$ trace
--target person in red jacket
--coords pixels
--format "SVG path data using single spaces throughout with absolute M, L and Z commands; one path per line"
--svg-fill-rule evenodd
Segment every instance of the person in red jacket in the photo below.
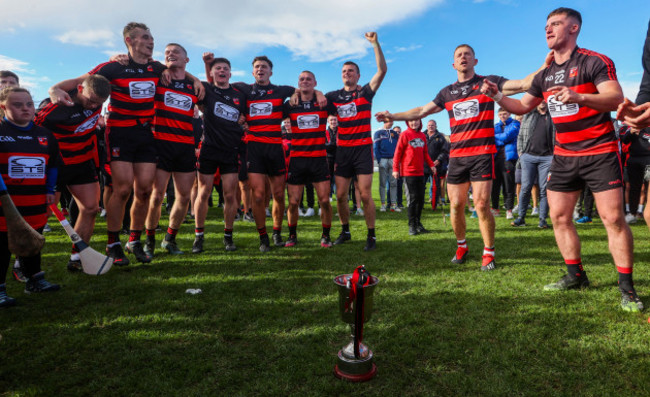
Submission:
M 424 174 L 424 162 L 426 162 L 435 174 L 436 169 L 434 164 L 428 154 L 425 134 L 421 131 L 422 127 L 422 123 L 420 119 L 408 121 L 408 128 L 400 135 L 394 155 L 393 160 L 393 175 L 396 179 L 402 176 L 407 184 L 409 197 L 408 206 L 409 234 L 414 235 L 427 232 L 420 220 L 421 215 L 424 203 L 425 183 Z

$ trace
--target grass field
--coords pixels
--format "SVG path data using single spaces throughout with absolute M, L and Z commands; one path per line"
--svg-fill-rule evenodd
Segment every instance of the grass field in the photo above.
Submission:
M 352 241 L 332 249 L 319 248 L 320 222 L 316 217 L 299 219 L 299 246 L 260 254 L 254 224 L 241 222 L 235 224 L 235 241 L 240 250 L 230 254 L 223 251 L 221 209 L 210 209 L 205 254 L 175 256 L 159 253 L 152 264 L 115 268 L 100 278 L 65 271 L 69 242 L 59 224 L 48 234 L 43 260 L 48 279 L 63 285 L 59 293 L 23 295 L 24 285 L 8 279 L 8 293 L 18 299 L 19 306 L 0 311 L 0 396 L 122 396 L 377 395 L 381 396 L 440 395 L 643 395 L 650 395 L 650 327 L 646 315 L 625 313 L 620 309 L 615 270 L 608 252 L 605 232 L 600 221 L 578 227 L 583 243 L 583 260 L 593 286 L 589 290 L 560 293 L 543 292 L 542 286 L 562 276 L 563 266 L 551 229 L 511 228 L 504 217 L 497 218 L 497 271 L 479 272 L 482 244 L 476 219 L 468 219 L 469 262 L 461 266 L 449 263 L 456 247 L 451 227 L 443 224 L 441 213 L 425 210 L 422 223 L 433 232 L 409 238 L 405 213 L 377 212 L 378 251 L 364 253 L 365 229 L 362 217 L 352 216 Z M 364 332 L 365 340 L 374 353 L 378 371 L 376 378 L 365 384 L 349 384 L 332 376 L 338 350 L 349 341 L 349 329 L 340 319 L 333 276 L 351 271 L 361 263 L 381 280 L 375 291 L 375 311 Z M 635 283 L 641 296 L 650 307 L 650 246 L 646 224 L 632 225 L 635 240 Z M 190 252 L 194 227 L 184 224 L 178 238 L 180 248 Z M 106 242 L 104 222 L 100 218 L 92 245 L 100 251 Z M 185 294 L 187 288 L 202 288 L 202 295 Z M 341 231 L 335 218 L 332 237 Z

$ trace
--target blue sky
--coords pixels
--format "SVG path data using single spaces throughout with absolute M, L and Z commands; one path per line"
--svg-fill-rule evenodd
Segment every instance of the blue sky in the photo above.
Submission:
M 149 26 L 156 40 L 155 56 L 161 60 L 165 43 L 178 42 L 187 47 L 190 59 L 188 70 L 201 78 L 205 78 L 201 56 L 205 50 L 231 59 L 234 71 L 233 81 L 253 82 L 250 62 L 255 55 L 266 54 L 274 61 L 273 83 L 296 85 L 299 72 L 307 68 L 316 74 L 319 89 L 325 92 L 341 88 L 340 70 L 343 61 L 350 59 L 361 65 L 361 83 L 366 83 L 376 71 L 372 49 L 362 36 L 365 31 L 376 30 L 388 61 L 388 74 L 374 101 L 373 112 L 382 110 L 401 111 L 430 102 L 440 89 L 456 80 L 456 75 L 451 66 L 453 49 L 462 42 L 474 46 L 479 62 L 476 71 L 481 74 L 496 74 L 518 79 L 539 68 L 547 51 L 543 29 L 547 13 L 560 5 L 575 8 L 583 14 L 583 27 L 577 45 L 608 55 L 615 62 L 619 79 L 626 95 L 634 99 L 642 73 L 640 58 L 650 15 L 650 0 L 572 0 L 566 1 L 488 0 L 330 0 L 326 2 L 244 0 L 229 2 L 158 0 L 95 2 L 76 0 L 7 2 L 2 0 L 3 23 L 0 27 L 0 69 L 15 70 L 38 101 L 46 96 L 48 87 L 58 81 L 80 75 L 107 59 L 111 53 L 126 52 L 121 36 L 122 27 L 129 21 L 144 22 Z M 443 132 L 449 132 L 447 115 L 439 114 L 434 116 Z

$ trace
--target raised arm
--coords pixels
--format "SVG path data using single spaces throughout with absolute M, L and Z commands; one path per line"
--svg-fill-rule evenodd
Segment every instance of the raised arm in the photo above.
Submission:
M 376 119 L 380 122 L 395 121 L 407 121 L 411 120 L 422 119 L 431 114 L 439 112 L 444 109 L 441 108 L 432 101 L 423 106 L 417 107 L 407 111 L 393 114 L 387 111 L 379 112 L 375 114 Z
M 539 98 L 526 93 L 520 100 L 507 97 L 498 90 L 498 86 L 494 83 L 486 79 L 484 80 L 480 91 L 491 98 L 503 108 L 511 113 L 523 115 L 529 112 L 541 102 L 544 98 Z
M 74 104 L 72 100 L 68 94 L 68 90 L 69 91 L 76 89 L 78 85 L 82 84 L 83 82 L 90 74 L 87 73 L 79 77 L 62 81 L 50 87 L 48 91 L 51 101 L 56 104 L 63 104 L 67 106 L 71 106 Z
M 375 58 L 377 66 L 377 71 L 370 81 L 369 85 L 373 92 L 377 92 L 387 72 L 387 66 L 383 52 L 378 41 L 377 32 L 367 32 L 365 35 L 366 39 L 372 44 L 374 50 Z
M 213 83 L 212 76 L 211 78 L 210 71 L 210 64 L 214 58 L 214 54 L 210 52 L 204 52 L 202 58 L 204 62 L 206 75 L 206 78 L 209 83 Z
M 544 62 L 540 68 L 534 72 L 526 76 L 525 78 L 517 80 L 509 80 L 504 83 L 502 90 L 503 95 L 508 96 L 523 92 L 529 89 L 535 75 L 542 70 L 548 67 L 552 62 L 554 58 L 552 50 L 547 55 Z

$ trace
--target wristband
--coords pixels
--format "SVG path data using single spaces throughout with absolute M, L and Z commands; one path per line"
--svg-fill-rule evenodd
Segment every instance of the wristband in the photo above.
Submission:
M 491 98 L 496 102 L 498 102 L 502 100 L 503 98 L 503 94 L 500 92 L 496 92 L 498 93 Z

